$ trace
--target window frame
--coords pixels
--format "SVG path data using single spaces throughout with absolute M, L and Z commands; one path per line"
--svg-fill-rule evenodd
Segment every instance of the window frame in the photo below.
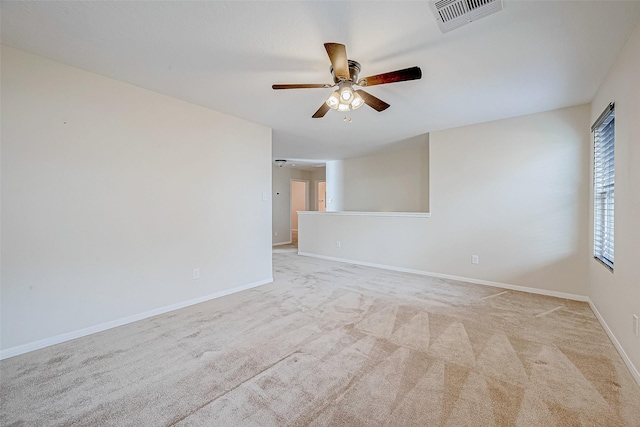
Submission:
M 595 122 L 591 128 L 593 135 L 593 205 L 594 209 L 593 216 L 593 248 L 594 258 L 613 272 L 614 268 L 615 200 L 615 105 L 612 101 L 605 109 Z

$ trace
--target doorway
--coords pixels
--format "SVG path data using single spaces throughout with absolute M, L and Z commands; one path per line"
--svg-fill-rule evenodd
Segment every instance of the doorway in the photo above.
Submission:
M 326 211 L 326 181 L 316 181 L 316 210 L 322 212 Z
M 291 179 L 291 241 L 292 245 L 298 246 L 298 211 L 304 211 L 308 210 L 308 186 L 309 182 L 304 180 L 297 180 Z

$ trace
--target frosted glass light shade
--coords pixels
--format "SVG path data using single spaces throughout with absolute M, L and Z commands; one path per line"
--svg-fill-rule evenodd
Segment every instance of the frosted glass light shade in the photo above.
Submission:
M 346 86 L 341 89 L 340 94 L 341 101 L 346 102 L 350 102 L 353 96 L 353 92 L 351 88 L 347 86 Z
M 354 93 L 354 97 L 351 103 L 351 106 L 354 110 L 360 107 L 364 104 L 364 102 L 361 96 L 356 92 Z
M 337 109 L 340 101 L 339 95 L 337 91 L 334 91 L 327 100 L 326 103 L 329 107 L 333 109 Z

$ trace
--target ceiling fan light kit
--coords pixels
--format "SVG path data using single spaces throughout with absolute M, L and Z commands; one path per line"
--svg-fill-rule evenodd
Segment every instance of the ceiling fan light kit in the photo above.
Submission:
M 364 87 L 419 79 L 423 76 L 419 67 L 413 67 L 368 77 L 358 80 L 360 69 L 360 63 L 347 59 L 345 45 L 337 43 L 325 43 L 324 45 L 331 62 L 330 70 L 334 83 L 330 84 L 276 84 L 272 85 L 273 90 L 311 88 L 328 88 L 337 87 L 314 114 L 312 118 L 321 118 L 331 109 L 342 112 L 346 112 L 357 109 L 365 104 L 379 112 L 386 110 L 390 105 L 361 89 L 354 90 L 353 85 Z
M 339 90 L 332 93 L 326 101 L 326 105 L 333 109 L 344 112 L 357 109 L 363 105 L 364 101 L 361 96 L 361 95 L 354 91 L 351 83 L 347 81 L 339 82 Z

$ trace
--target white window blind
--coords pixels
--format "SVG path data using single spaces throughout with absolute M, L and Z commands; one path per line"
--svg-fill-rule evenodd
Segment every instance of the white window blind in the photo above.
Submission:
M 615 114 L 614 105 L 612 102 L 592 126 L 594 136 L 594 256 L 612 270 L 614 265 L 614 166 L 615 132 Z

